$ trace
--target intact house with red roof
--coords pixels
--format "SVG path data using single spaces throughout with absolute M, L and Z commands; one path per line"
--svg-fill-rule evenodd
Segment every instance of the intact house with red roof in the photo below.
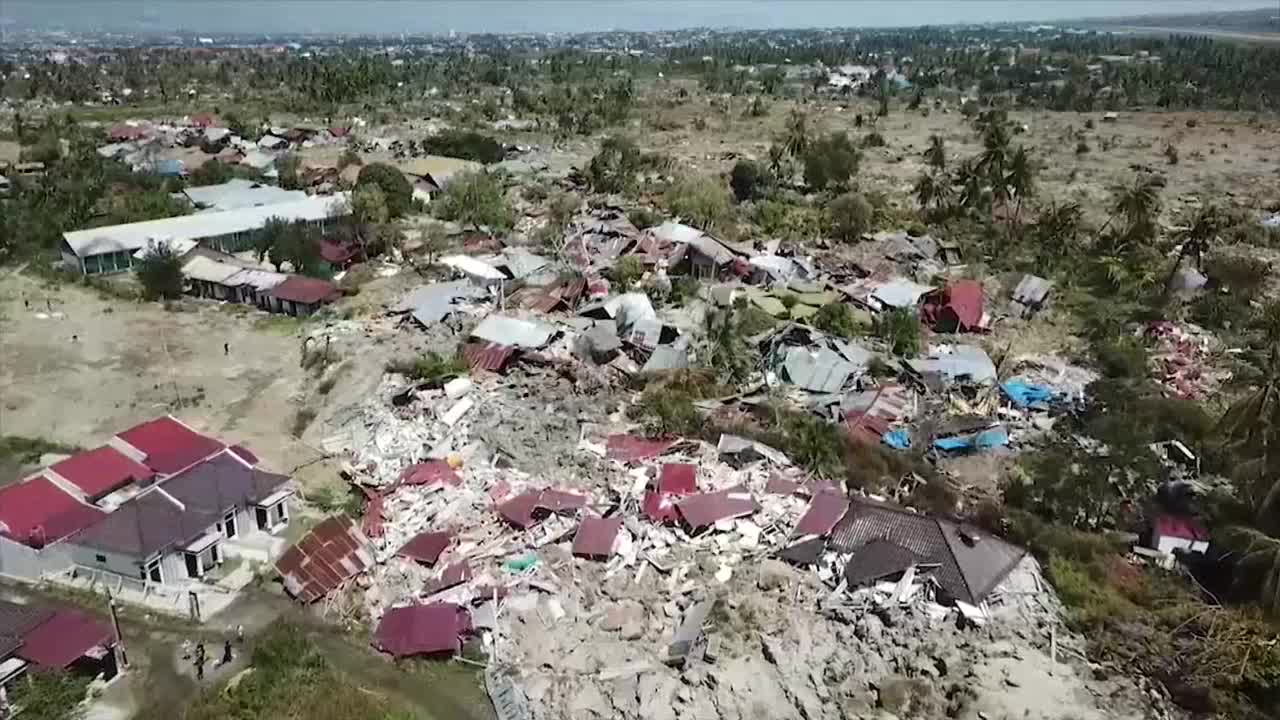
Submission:
M 293 495 L 289 477 L 264 471 L 251 451 L 201 434 L 175 418 L 166 416 L 134 426 L 112 437 L 106 444 L 51 465 L 21 482 L 0 489 L 0 575 L 33 580 L 70 571 L 108 573 L 150 584 L 177 584 L 202 580 L 230 555 L 268 564 L 285 548 L 279 534 L 289 523 L 288 499 Z

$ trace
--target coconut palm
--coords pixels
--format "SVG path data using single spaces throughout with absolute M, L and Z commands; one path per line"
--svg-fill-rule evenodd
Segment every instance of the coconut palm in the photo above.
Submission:
M 803 156 L 809 146 L 809 128 L 807 115 L 795 108 L 788 116 L 784 145 L 788 153 L 794 157 Z
M 1224 448 L 1245 459 L 1236 466 L 1237 477 L 1243 481 L 1242 496 L 1255 506 L 1256 521 L 1259 526 L 1273 526 L 1272 513 L 1280 503 L 1280 479 L 1276 473 L 1280 466 L 1280 344 L 1273 344 L 1268 361 L 1263 369 L 1263 376 L 1258 388 L 1228 408 L 1219 422 L 1217 432 L 1222 439 Z
M 984 175 L 981 170 L 978 162 L 971 159 L 961 162 L 956 171 L 956 179 L 960 189 L 959 204 L 966 208 L 979 209 L 989 206 L 989 198 Z
M 1171 269 L 1165 284 L 1166 297 L 1172 290 L 1173 283 L 1185 259 L 1190 256 L 1194 258 L 1196 267 L 1201 269 L 1203 256 L 1224 226 L 1225 222 L 1222 213 L 1216 205 L 1202 206 L 1192 219 L 1190 225 L 1178 231 L 1176 237 L 1180 244 L 1178 255 Z
M 1082 229 L 1083 211 L 1078 203 L 1054 203 L 1041 212 L 1032 230 L 1036 245 L 1042 260 L 1046 266 L 1052 266 L 1054 262 L 1067 256 L 1075 246 Z
M 947 162 L 945 146 L 945 142 L 943 138 L 936 134 L 929 136 L 929 146 L 924 152 L 924 158 L 928 166 L 940 171 L 945 170 Z
M 954 197 L 954 190 L 948 177 L 941 173 L 922 173 L 914 185 L 913 191 L 922 210 L 941 210 L 949 206 Z
M 1161 202 L 1159 191 L 1162 182 L 1152 175 L 1139 175 L 1130 186 L 1122 186 L 1115 188 L 1110 217 L 1100 232 L 1104 231 L 1117 219 L 1123 223 L 1123 230 L 1117 235 L 1111 238 L 1113 249 L 1119 251 L 1134 243 L 1140 243 L 1154 239 L 1156 232 L 1156 219 L 1161 209 Z
M 1013 219 L 1014 224 L 1019 222 L 1024 199 L 1033 196 L 1035 191 L 1035 175 L 1036 169 L 1024 146 L 1019 146 L 1010 159 L 1007 172 L 1005 176 L 1005 185 L 1007 189 L 1016 199 L 1016 207 Z

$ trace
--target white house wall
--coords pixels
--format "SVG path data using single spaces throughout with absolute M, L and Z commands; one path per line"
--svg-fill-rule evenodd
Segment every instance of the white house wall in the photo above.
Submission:
M 77 565 L 95 570 L 108 572 L 134 579 L 141 579 L 142 568 L 139 560 L 135 556 L 106 551 L 79 545 L 72 545 L 71 550 L 73 561 Z M 99 555 L 104 559 L 98 560 Z
M 46 574 L 62 572 L 71 569 L 73 562 L 69 546 L 58 542 L 39 551 L 5 537 L 0 537 L 0 576 L 6 576 L 22 580 L 32 581 L 41 579 Z

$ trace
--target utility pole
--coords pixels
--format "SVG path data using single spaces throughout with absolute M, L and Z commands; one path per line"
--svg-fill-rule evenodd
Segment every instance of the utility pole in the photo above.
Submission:
M 109 589 L 108 591 L 109 608 L 115 635 L 116 647 L 119 659 L 120 666 L 124 668 L 128 668 L 129 664 L 126 647 L 124 642 L 120 624 L 117 604 Z

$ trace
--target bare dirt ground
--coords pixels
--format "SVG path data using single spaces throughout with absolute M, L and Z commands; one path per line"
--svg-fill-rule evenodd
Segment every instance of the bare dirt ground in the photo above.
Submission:
M 97 291 L 73 285 L 52 285 L 30 275 L 9 273 L 0 279 L 0 432 L 92 448 L 130 425 L 167 413 L 228 442 L 246 442 L 272 469 L 287 470 L 314 458 L 316 453 L 292 438 L 288 431 L 305 375 L 299 365 L 299 323 L 253 310 L 186 301 L 174 312 L 154 303 L 138 303 L 107 297 Z

